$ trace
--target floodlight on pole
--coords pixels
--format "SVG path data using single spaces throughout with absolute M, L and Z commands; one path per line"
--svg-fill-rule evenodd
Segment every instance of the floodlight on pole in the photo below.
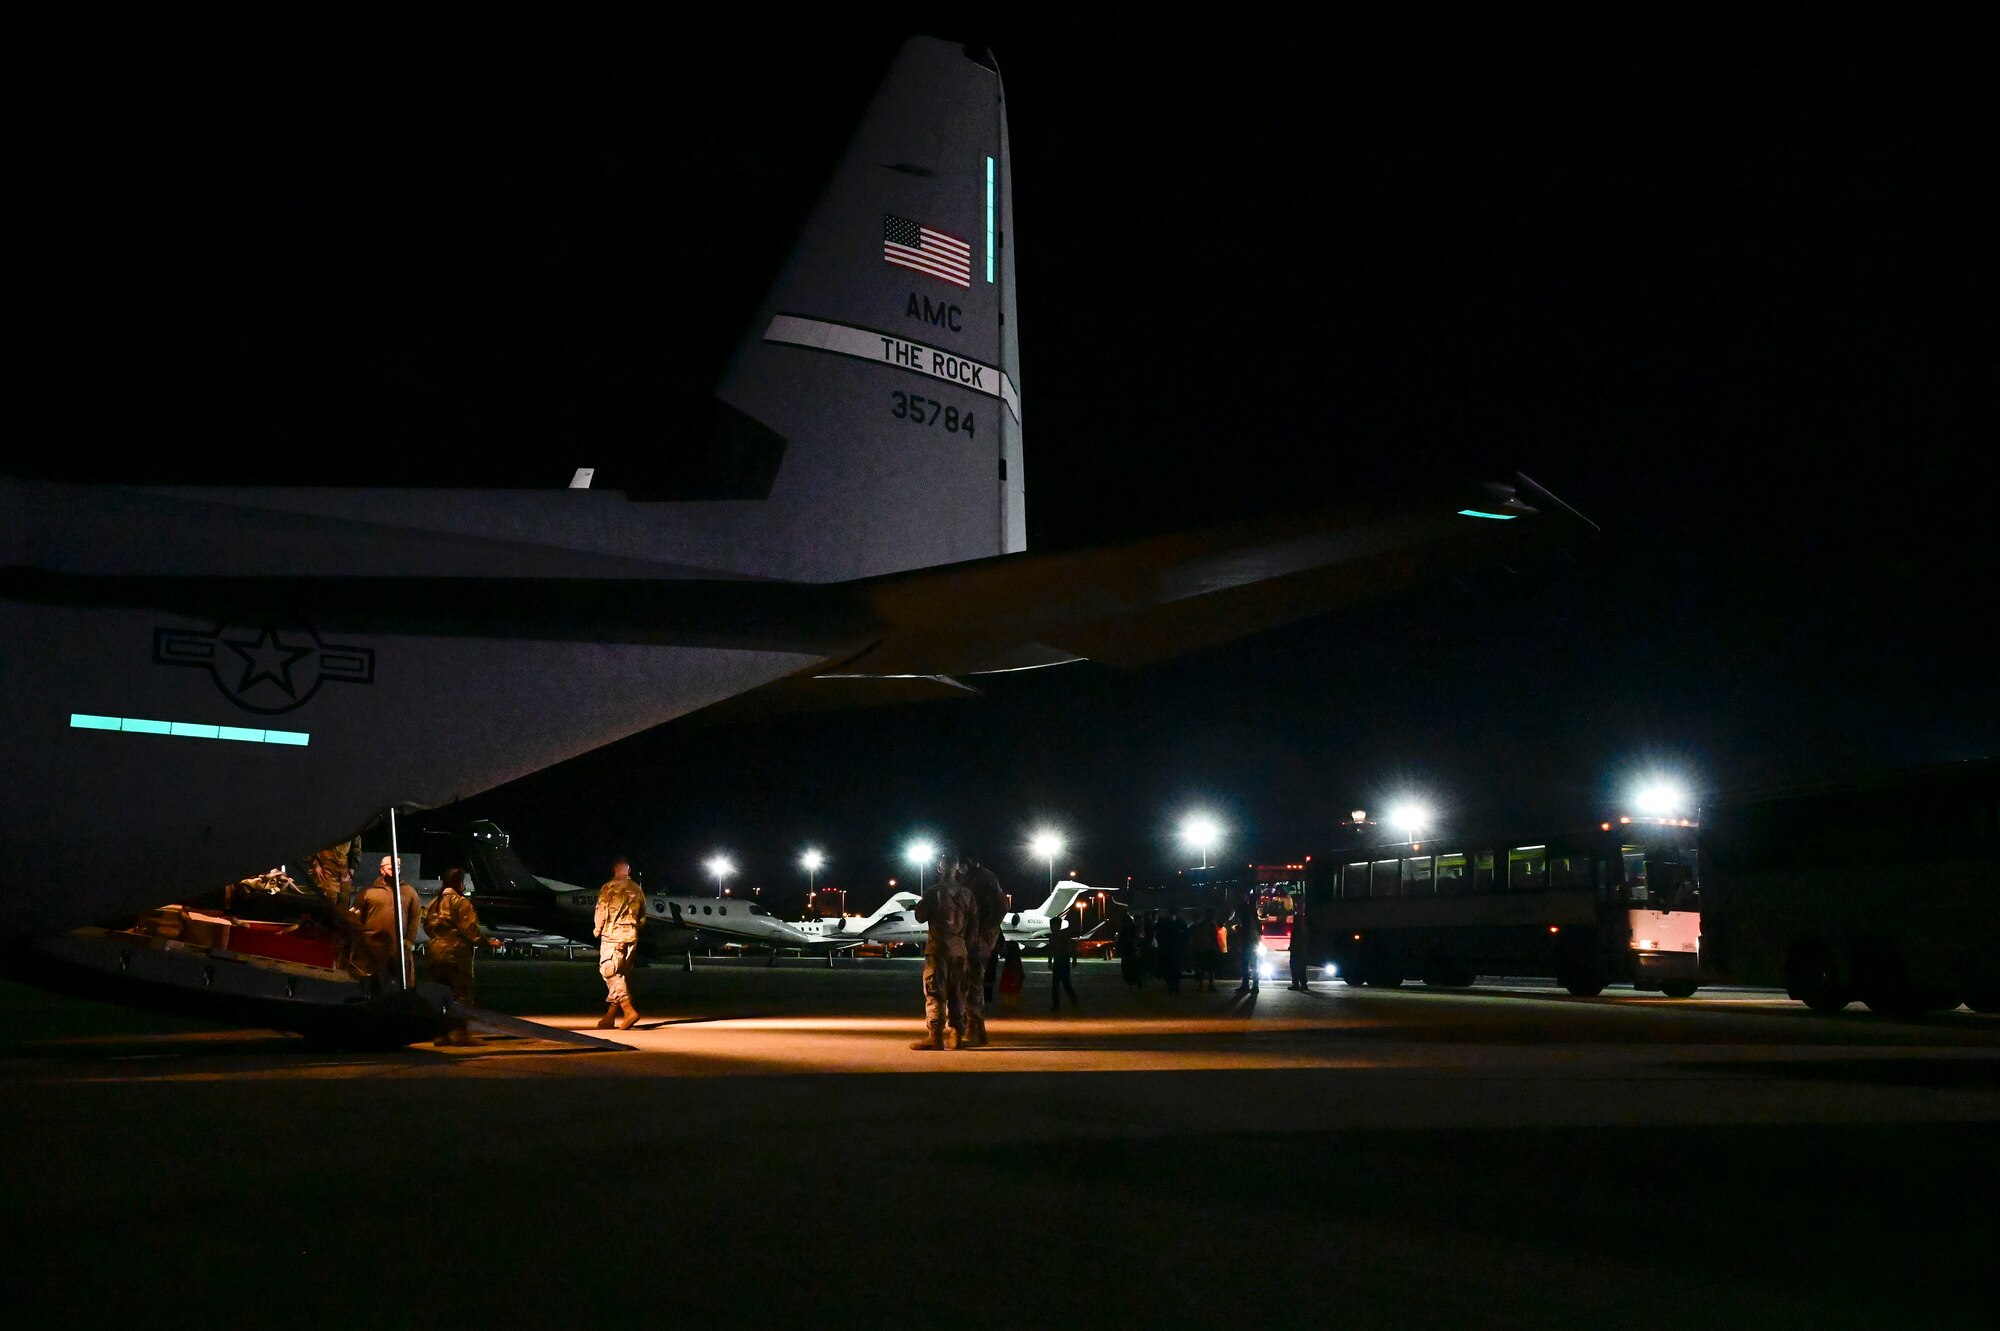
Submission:
M 1202 869 L 1209 869 L 1209 854 L 1221 837 L 1221 826 L 1211 817 L 1204 814 L 1193 814 L 1184 819 L 1179 830 L 1180 840 L 1188 847 L 1199 851 L 1202 855 Z
M 816 874 L 826 861 L 825 855 L 818 848 L 809 848 L 801 854 L 799 865 L 809 873 L 809 894 L 816 892 Z
M 727 879 L 736 873 L 737 867 L 734 861 L 726 854 L 718 852 L 704 861 L 704 867 L 715 880 L 719 890 L 723 890 L 723 886 Z
M 1050 891 L 1053 892 L 1053 866 L 1056 857 L 1062 853 L 1066 842 L 1060 834 L 1050 829 L 1042 829 L 1033 834 L 1030 841 L 1030 849 L 1036 855 L 1046 860 L 1048 867 L 1048 879 Z
M 1391 827 L 1402 833 L 1407 840 L 1415 841 L 1434 824 L 1434 812 L 1428 805 L 1419 800 L 1406 799 L 1391 806 L 1386 820 Z
M 935 861 L 939 852 L 936 844 L 928 838 L 919 838 L 909 843 L 905 851 L 905 859 L 907 863 L 917 868 L 919 875 L 919 892 L 923 892 L 925 872 Z
M 1686 812 L 1692 802 L 1685 785 L 1667 778 L 1653 778 L 1641 784 L 1633 794 L 1633 804 L 1636 812 L 1646 817 L 1665 817 Z

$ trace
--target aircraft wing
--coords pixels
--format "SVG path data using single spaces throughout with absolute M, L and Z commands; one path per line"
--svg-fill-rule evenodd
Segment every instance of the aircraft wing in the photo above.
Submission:
M 901 680 L 896 697 L 957 696 L 970 691 L 952 677 L 1090 660 L 1126 667 L 1148 664 L 1592 533 L 1595 526 L 1524 476 L 1512 484 L 1438 488 L 1401 499 L 1232 524 L 1110 547 L 1047 555 L 1013 554 L 861 581 L 815 584 L 692 577 L 275 577 L 100 575 L 20 567 L 0 568 L 0 594 L 18 601 L 156 611 L 225 622 L 248 606 L 276 604 L 326 630 L 356 634 L 418 632 L 433 637 L 772 650 L 811 656 L 816 662 L 773 686 L 797 689 L 797 681 Z
M 863 653 L 819 672 L 821 677 L 977 674 L 1088 659 L 1116 666 L 1138 666 L 1219 644 L 1315 614 L 1395 593 L 1426 581 L 1595 534 L 1596 526 L 1524 475 L 1512 483 L 1439 487 L 1384 501 L 1372 501 L 1291 516 L 1241 522 L 1108 548 L 1039 556 L 1014 556 L 878 579 L 862 588 L 882 636 Z

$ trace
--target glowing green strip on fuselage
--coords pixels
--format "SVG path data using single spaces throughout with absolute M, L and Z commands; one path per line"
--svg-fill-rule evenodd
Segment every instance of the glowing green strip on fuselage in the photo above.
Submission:
M 310 733 L 282 730 L 249 728 L 189 722 L 176 722 L 82 714 L 70 714 L 70 728 L 128 733 L 167 735 L 188 738 L 215 739 L 304 747 L 310 743 Z

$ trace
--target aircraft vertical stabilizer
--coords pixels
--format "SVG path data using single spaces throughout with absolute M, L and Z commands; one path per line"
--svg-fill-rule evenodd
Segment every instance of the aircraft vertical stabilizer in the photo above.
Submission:
M 1020 397 L 1011 240 L 1011 186 L 1000 76 L 990 62 L 946 41 L 907 41 L 716 391 L 719 398 L 783 440 L 783 455 L 768 502 L 817 533 L 790 575 L 807 581 L 835 581 L 992 556 L 1025 548 Z

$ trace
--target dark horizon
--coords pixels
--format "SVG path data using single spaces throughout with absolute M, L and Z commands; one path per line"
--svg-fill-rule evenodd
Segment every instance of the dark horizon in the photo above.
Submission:
M 1064 826 L 1086 881 L 1171 873 L 1173 820 L 1199 803 L 1232 828 L 1223 856 L 1288 860 L 1336 844 L 1345 811 L 1421 786 L 1453 819 L 1535 826 L 1583 821 L 1648 767 L 1676 769 L 1701 792 L 1993 754 L 2000 723 L 1992 685 L 1992 445 L 1979 443 L 1995 367 L 1980 134 L 1991 113 L 1969 42 L 1907 27 L 1692 21 L 1672 30 L 1420 14 L 1395 25 L 1338 20 L 1314 43 L 1152 36 L 1085 24 L 995 29 L 1014 142 L 1030 550 L 1070 549 L 1366 495 L 1415 479 L 1532 475 L 1603 528 L 1565 558 L 1449 583 L 1134 673 L 1084 665 L 978 680 L 984 699 L 739 724 L 672 724 L 471 799 L 453 815 L 494 817 L 535 869 L 585 883 L 623 852 L 657 885 L 699 889 L 699 860 L 723 845 L 782 902 L 804 896 L 794 857 L 810 840 L 867 905 L 918 826 L 984 853 L 1017 890 L 1042 874 L 1013 853 L 1035 822 Z M 45 19 L 29 89 L 19 441 L 4 470 L 60 478 L 560 485 L 581 464 L 610 486 L 642 485 L 676 466 L 672 429 L 706 393 L 909 20 L 802 27 L 694 46 L 666 20 L 607 14 L 472 28 L 440 14 L 384 24 Z

